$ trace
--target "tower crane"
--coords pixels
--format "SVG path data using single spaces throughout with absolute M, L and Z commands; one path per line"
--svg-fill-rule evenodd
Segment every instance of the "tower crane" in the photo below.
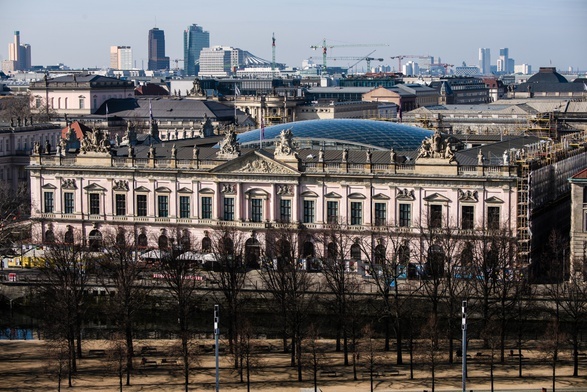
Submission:
M 369 57 L 370 56 L 375 52 L 375 50 L 364 56 L 339 56 L 327 57 L 328 60 L 357 60 L 357 62 L 348 67 L 350 69 L 362 61 L 366 61 L 367 65 L 367 68 L 370 69 L 371 67 L 371 61 L 384 61 L 384 59 L 383 58 L 379 58 Z
M 395 56 L 391 56 L 391 59 L 398 59 L 398 72 L 402 72 L 401 68 L 402 64 L 401 63 L 404 58 L 414 58 L 427 59 L 431 57 L 432 56 L 426 55 L 397 55 Z
M 386 46 L 390 46 L 387 44 L 351 44 L 331 45 L 327 45 L 325 37 L 322 43 L 323 44 L 319 44 L 310 46 L 313 50 L 322 49 L 323 69 L 327 69 L 327 56 L 328 50 L 337 47 L 363 47 Z

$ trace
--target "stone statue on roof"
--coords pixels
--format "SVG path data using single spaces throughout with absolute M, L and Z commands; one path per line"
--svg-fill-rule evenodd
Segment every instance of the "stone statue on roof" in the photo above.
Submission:
M 280 131 L 279 139 L 275 143 L 275 155 L 288 156 L 296 155 L 295 154 L 297 147 L 293 139 L 293 134 L 290 128 Z
M 229 127 L 225 134 L 224 139 L 220 143 L 220 156 L 227 157 L 227 158 L 239 156 L 240 154 L 240 147 L 237 141 L 236 134 L 235 130 L 233 128 Z

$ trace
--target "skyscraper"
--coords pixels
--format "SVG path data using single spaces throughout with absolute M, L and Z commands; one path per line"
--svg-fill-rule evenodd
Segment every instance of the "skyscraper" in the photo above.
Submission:
M 152 28 L 154 29 L 149 30 L 148 45 L 148 70 L 162 70 L 169 69 L 169 57 L 165 57 L 165 40 L 164 31 L 157 28 Z
M 490 50 L 489 48 L 479 48 L 479 65 L 480 73 L 483 75 L 490 74 L 491 72 Z
M 194 24 L 184 31 L 184 70 L 186 75 L 197 75 L 199 68 L 199 61 L 200 51 L 204 48 L 208 48 L 210 45 L 210 41 L 209 32 L 204 31 L 202 27 Z
M 2 69 L 9 72 L 21 70 L 27 70 L 31 68 L 31 48 L 29 44 L 20 44 L 20 32 L 15 30 L 14 35 L 14 39 L 13 43 L 9 43 L 9 53 L 8 60 L 3 61 Z
M 500 50 L 500 54 L 499 58 L 497 62 L 497 71 L 503 73 L 510 74 L 514 72 L 514 64 L 515 66 L 514 60 L 509 58 L 509 49 L 507 48 L 501 48 Z
M 129 70 L 133 68 L 132 50 L 130 46 L 111 46 L 110 53 L 110 68 L 114 69 L 123 70 Z

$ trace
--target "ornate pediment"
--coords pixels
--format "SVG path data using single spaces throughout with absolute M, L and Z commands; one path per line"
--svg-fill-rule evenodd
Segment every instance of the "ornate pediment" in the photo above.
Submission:
M 366 196 L 360 193 L 353 193 L 348 195 L 348 199 L 366 199 Z
M 270 159 L 255 152 L 254 153 L 245 155 L 217 167 L 212 172 L 217 173 L 238 174 L 242 173 L 259 174 L 283 174 L 296 175 L 298 172 L 285 165 Z
M 343 197 L 339 194 L 335 192 L 329 192 L 323 197 L 328 198 L 334 198 L 339 199 Z
M 390 197 L 382 193 L 378 193 L 372 197 L 372 199 L 377 200 L 390 200 Z
M 415 195 L 414 190 L 409 190 L 405 188 L 404 189 L 398 188 L 397 191 L 396 199 L 401 200 L 411 200 L 411 201 L 415 200 Z
M 167 187 L 162 186 L 155 189 L 155 191 L 159 193 L 171 193 L 171 189 Z
M 49 189 L 53 190 L 58 188 L 55 185 L 51 184 L 46 184 L 42 186 L 42 189 Z
M 485 203 L 494 204 L 503 204 L 504 202 L 503 200 L 495 196 L 491 196 L 485 200 Z
M 434 193 L 426 197 L 424 197 L 424 200 L 428 202 L 445 203 L 451 202 L 450 201 L 450 199 L 438 193 Z
M 144 186 L 140 186 L 135 189 L 135 192 L 140 192 L 144 193 L 146 192 L 150 192 L 150 190 Z
M 192 193 L 194 192 L 190 189 L 186 187 L 183 187 L 176 192 L 181 193 Z
M 105 192 L 106 190 L 105 188 L 95 183 L 92 183 L 83 188 L 88 192 Z
M 478 192 L 473 190 L 458 190 L 458 195 L 459 201 L 464 202 L 478 202 Z

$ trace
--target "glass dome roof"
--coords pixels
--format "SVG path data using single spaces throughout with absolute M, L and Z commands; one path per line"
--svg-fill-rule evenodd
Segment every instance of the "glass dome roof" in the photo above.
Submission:
M 368 149 L 389 150 L 393 147 L 395 151 L 411 151 L 419 148 L 423 139 L 431 136 L 433 132 L 422 128 L 389 122 L 372 120 L 350 119 L 325 119 L 321 120 L 311 120 L 287 123 L 267 127 L 264 131 L 263 147 L 270 147 L 283 129 L 291 129 L 296 142 L 300 148 L 310 148 L 320 146 L 327 146 L 331 148 Z M 236 135 L 239 142 L 243 147 L 255 148 L 260 146 L 260 128 Z

